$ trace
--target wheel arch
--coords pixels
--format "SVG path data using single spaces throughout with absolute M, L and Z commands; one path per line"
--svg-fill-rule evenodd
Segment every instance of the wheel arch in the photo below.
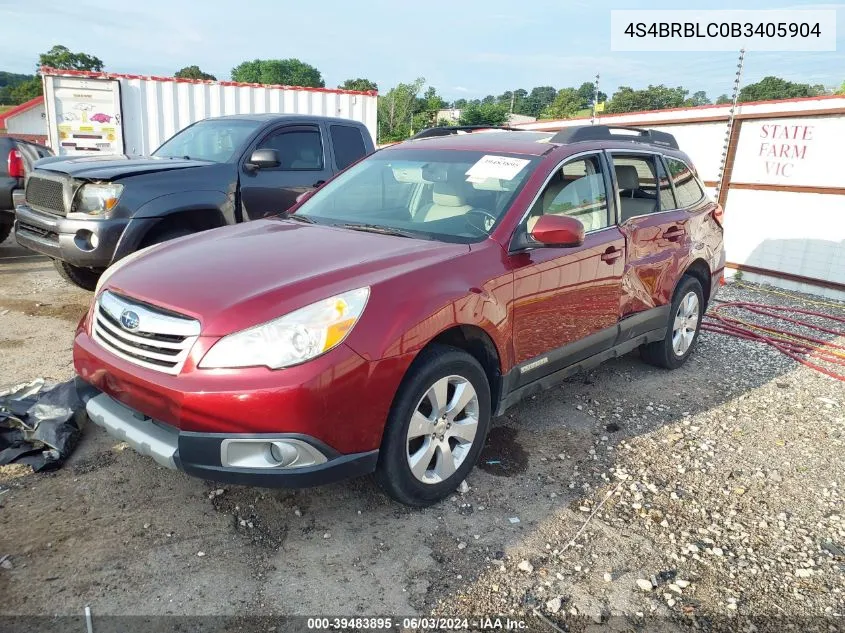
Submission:
M 702 287 L 704 304 L 704 309 L 706 310 L 711 294 L 712 277 L 710 267 L 704 259 L 699 258 L 695 260 L 687 267 L 682 276 L 689 276 L 698 280 Z M 678 285 L 682 282 L 679 278 Z

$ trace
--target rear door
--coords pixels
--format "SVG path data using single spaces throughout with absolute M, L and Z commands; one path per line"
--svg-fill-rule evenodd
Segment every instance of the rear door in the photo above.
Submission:
M 336 123 L 332 123 L 328 125 L 335 170 L 341 171 L 364 156 L 368 153 L 363 134 L 368 133 L 364 128 Z
M 616 339 L 624 261 L 624 238 L 616 223 L 608 192 L 612 187 L 608 166 L 601 152 L 572 156 L 555 170 L 524 220 L 526 228 L 530 230 L 537 218 L 545 214 L 562 214 L 578 218 L 585 227 L 585 241 L 581 246 L 572 248 L 540 247 L 511 256 L 514 273 L 514 351 L 519 370 L 517 388 L 611 347 Z
M 245 153 L 240 165 L 240 189 L 245 220 L 280 214 L 292 206 L 298 195 L 327 181 L 333 173 L 330 163 L 331 159 L 321 126 L 297 124 L 277 127 L 267 133 Z M 251 169 L 246 165 L 253 149 L 276 149 L 280 163 L 278 167 Z
M 626 255 L 621 313 L 623 318 L 639 315 L 640 324 L 635 331 L 627 333 L 631 336 L 641 332 L 665 326 L 665 306 L 671 303 L 672 293 L 690 249 L 688 226 L 690 218 L 689 212 L 678 204 L 662 158 L 659 154 L 636 151 L 611 151 L 610 155 L 614 168 L 614 183 L 620 211 L 619 227 L 626 240 Z

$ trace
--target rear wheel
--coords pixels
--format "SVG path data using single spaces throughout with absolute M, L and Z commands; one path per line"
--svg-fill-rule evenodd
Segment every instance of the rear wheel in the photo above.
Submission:
M 53 262 L 56 269 L 60 276 L 66 281 L 86 290 L 94 291 L 98 281 L 103 271 L 98 269 L 85 268 L 73 266 L 61 260 L 54 259 Z
M 704 304 L 701 283 L 693 277 L 684 276 L 676 290 L 670 310 L 670 319 L 664 339 L 641 347 L 641 357 L 650 364 L 669 369 L 675 369 L 683 365 L 691 353 L 699 334 Z
M 398 393 L 387 422 L 375 477 L 385 491 L 399 502 L 413 506 L 428 506 L 442 499 L 454 491 L 474 466 L 484 444 L 491 418 L 490 388 L 485 373 L 476 359 L 462 350 L 445 346 L 435 345 L 423 351 L 413 364 Z

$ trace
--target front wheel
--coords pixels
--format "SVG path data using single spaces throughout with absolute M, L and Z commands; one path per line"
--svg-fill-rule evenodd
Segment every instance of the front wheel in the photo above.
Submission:
M 693 277 L 685 276 L 676 290 L 670 310 L 670 319 L 664 339 L 641 347 L 641 357 L 650 364 L 669 369 L 679 368 L 687 360 L 698 338 L 704 306 L 702 286 L 699 281 Z
M 101 275 L 103 271 L 92 269 L 73 266 L 61 260 L 54 259 L 53 262 L 56 269 L 60 276 L 66 281 L 86 290 L 94 291 Z
M 476 463 L 486 438 L 491 416 L 490 388 L 484 371 L 476 359 L 464 351 L 451 347 L 436 345 L 423 351 L 413 364 L 401 386 L 389 415 L 379 456 L 376 478 L 381 487 L 395 500 L 410 506 L 428 506 L 446 497 L 456 489 Z

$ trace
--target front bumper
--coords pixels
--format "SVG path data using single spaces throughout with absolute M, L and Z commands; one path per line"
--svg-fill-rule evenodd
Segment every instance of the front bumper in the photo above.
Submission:
M 139 453 L 152 457 L 157 463 L 168 468 L 181 470 L 195 477 L 234 484 L 256 486 L 298 488 L 325 484 L 374 472 L 378 457 L 378 450 L 343 455 L 313 437 L 296 433 L 238 434 L 186 432 L 156 421 L 121 404 L 104 393 L 89 399 L 86 407 L 89 418 L 116 438 L 126 442 Z M 282 462 L 276 464 L 269 452 L 265 461 L 261 451 L 270 451 L 272 445 L 293 448 L 303 457 L 302 464 L 285 466 Z M 257 456 L 252 466 L 243 466 L 252 456 Z
M 62 260 L 74 266 L 89 268 L 106 268 L 112 263 L 117 245 L 129 222 L 129 219 L 110 219 L 96 220 L 72 219 L 39 211 L 25 204 L 21 204 L 15 209 L 16 219 L 15 236 L 18 243 L 28 249 L 56 259 Z

